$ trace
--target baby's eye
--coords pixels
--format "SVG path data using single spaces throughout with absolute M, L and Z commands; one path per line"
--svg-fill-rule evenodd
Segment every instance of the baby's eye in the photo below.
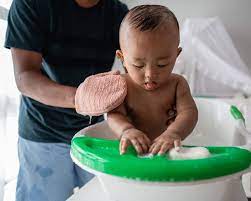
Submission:
M 143 68 L 145 66 L 143 65 L 139 65 L 133 64 L 134 67 L 139 68 Z
M 157 66 L 161 68 L 165 67 L 169 64 L 158 64 Z

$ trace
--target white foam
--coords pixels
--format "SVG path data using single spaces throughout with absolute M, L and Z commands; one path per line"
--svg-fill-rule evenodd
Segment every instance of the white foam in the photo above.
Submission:
M 139 158 L 153 158 L 154 155 L 150 153 L 142 155 L 138 155 Z
M 173 160 L 193 159 L 200 159 L 209 157 L 211 155 L 207 148 L 203 147 L 181 147 L 178 151 L 174 148 L 169 151 L 169 158 Z

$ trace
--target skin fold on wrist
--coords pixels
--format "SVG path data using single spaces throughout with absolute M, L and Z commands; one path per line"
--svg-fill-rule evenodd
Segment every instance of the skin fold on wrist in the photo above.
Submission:
M 136 129 L 132 126 L 132 127 L 128 127 L 122 130 L 120 137 L 120 140 L 122 138 L 124 134 L 127 134 L 125 133 L 132 129 Z
M 166 135 L 174 139 L 178 139 L 181 140 L 182 139 L 178 132 L 177 131 L 167 130 L 166 130 L 164 134 L 165 135 Z

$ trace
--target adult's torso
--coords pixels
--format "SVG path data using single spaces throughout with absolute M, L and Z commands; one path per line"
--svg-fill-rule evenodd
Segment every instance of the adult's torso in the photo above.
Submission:
M 88 76 L 94 74 L 110 70 L 114 60 L 115 50 L 119 47 L 118 42 L 118 30 L 120 22 L 122 19 L 121 13 L 125 12 L 125 6 L 118 1 L 110 0 L 102 0 L 95 6 L 88 9 L 80 7 L 74 0 L 38 0 L 41 11 L 40 18 L 42 26 L 41 28 L 46 36 L 46 40 L 42 52 L 43 56 L 42 69 L 42 73 L 50 79 L 60 84 L 76 87 Z M 19 132 L 21 136 L 29 140 L 47 142 L 63 142 L 70 143 L 71 138 L 76 132 L 89 125 L 89 117 L 85 117 L 76 113 L 74 109 L 70 109 L 48 106 L 38 102 L 28 97 L 22 96 L 20 108 L 19 125 Z M 96 123 L 102 119 L 101 117 L 93 118 L 92 123 Z

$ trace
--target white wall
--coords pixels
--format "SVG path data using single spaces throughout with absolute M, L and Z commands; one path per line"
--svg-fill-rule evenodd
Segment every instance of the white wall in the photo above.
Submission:
M 132 7 L 139 4 L 159 4 L 167 6 L 174 12 L 178 19 L 181 24 L 186 17 L 202 17 L 200 16 L 208 17 L 219 16 L 233 40 L 235 46 L 244 62 L 248 65 L 248 66 L 251 71 L 251 10 L 251 0 L 121 0 L 124 2 L 131 8 Z

